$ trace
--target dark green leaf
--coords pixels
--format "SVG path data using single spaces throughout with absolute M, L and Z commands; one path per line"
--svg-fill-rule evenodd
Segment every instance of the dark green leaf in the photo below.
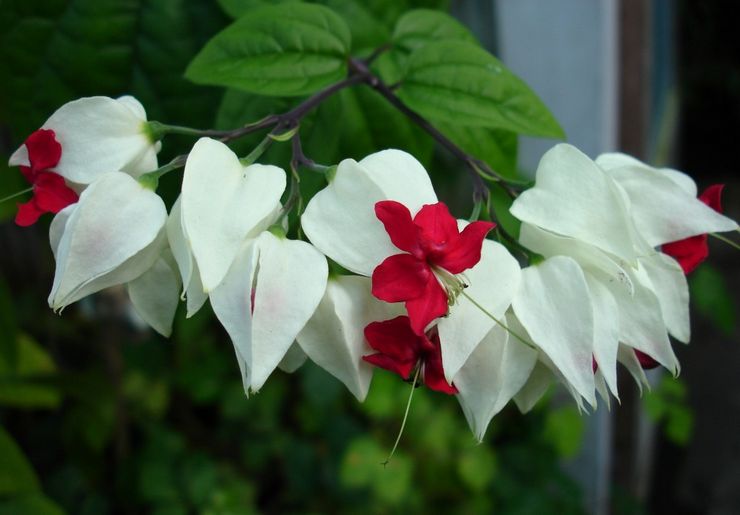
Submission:
M 512 215 L 509 210 L 513 202 L 513 200 L 502 187 L 496 184 L 492 184 L 489 188 L 493 210 L 497 221 L 501 226 L 503 230 L 518 241 L 521 224 L 521 222 Z
M 710 320 L 727 335 L 731 335 L 735 328 L 738 309 L 737 303 L 730 293 L 726 282 L 721 273 L 710 265 L 705 263 L 694 272 L 690 279 L 691 296 L 693 304 L 699 312 Z
M 456 41 L 443 41 L 423 46 L 411 54 L 398 94 L 410 107 L 433 120 L 461 125 L 497 128 L 528 135 L 559 138 L 564 136 L 562 129 L 547 108 L 528 86 L 488 52 L 471 43 Z
M 483 127 L 472 127 L 448 124 L 437 124 L 438 128 L 451 140 L 469 154 L 484 161 L 496 172 L 504 177 L 513 178 L 517 177 L 518 134 L 509 131 L 497 129 L 490 129 Z
M 39 495 L 24 496 L 0 503 L 0 515 L 63 515 L 64 513 L 62 509 L 45 496 L 38 494 Z
M 430 43 L 450 40 L 463 41 L 475 43 L 475 38 L 469 30 L 461 23 L 444 12 L 427 9 L 417 9 L 406 13 L 398 19 L 393 35 L 393 43 L 401 49 L 407 52 L 411 52 Z
M 57 388 L 52 384 L 37 379 L 50 376 L 56 371 L 56 367 L 52 359 L 42 347 L 28 336 L 21 334 L 17 336 L 16 345 L 17 359 L 15 368 L 11 368 L 6 362 L 0 360 L 0 404 L 19 407 L 50 408 L 58 406 L 61 397 Z
M 18 353 L 17 346 L 17 326 L 13 300 L 4 278 L 1 274 L 0 277 L 0 336 L 0 367 L 3 362 L 9 370 L 16 370 Z
M 33 2 L 10 0 L 4 2 L 0 13 L 0 96 L 0 114 L 11 130 L 14 142 L 18 144 L 64 103 L 80 96 L 133 94 L 144 104 L 150 117 L 189 125 L 210 124 L 219 95 L 187 82 L 182 75 L 188 62 L 205 41 L 223 25 L 224 20 L 217 4 L 185 0 L 128 0 L 48 0 Z
M 0 426 L 0 468 L 0 496 L 16 496 L 35 492 L 39 490 L 38 480 L 34 471 L 20 448 L 2 426 Z
M 367 54 L 372 50 L 389 42 L 390 38 L 390 33 L 386 26 L 368 9 L 364 3 L 356 0 L 324 0 L 322 3 L 331 8 L 341 15 L 348 25 L 352 35 L 352 49 L 355 54 Z
M 186 72 L 186 77 L 197 83 L 230 87 L 258 94 L 280 96 L 298 96 L 311 93 L 344 77 L 347 71 L 347 58 L 350 48 L 350 31 L 342 19 L 330 9 L 317 5 L 295 3 L 270 6 L 256 9 L 234 23 L 211 39 L 191 63 Z

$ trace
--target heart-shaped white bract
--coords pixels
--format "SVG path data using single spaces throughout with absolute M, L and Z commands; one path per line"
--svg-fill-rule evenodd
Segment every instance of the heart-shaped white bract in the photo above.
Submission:
M 481 441 L 491 420 L 521 389 L 525 385 L 537 362 L 538 352 L 528 347 L 509 334 L 501 325 L 496 325 L 483 339 L 454 378 L 454 383 L 459 391 L 458 398 L 470 427 L 477 439 Z
M 161 335 L 167 337 L 171 335 L 173 322 L 179 300 L 181 285 L 180 276 L 170 249 L 164 249 L 161 255 L 148 270 L 135 279 L 129 282 L 127 286 L 129 297 L 139 316 Z
M 547 152 L 542 158 L 537 169 L 535 186 L 521 194 L 514 202 L 510 210 L 513 215 L 523 221 L 563 236 L 571 237 L 597 247 L 633 264 L 637 256 L 630 224 L 631 220 L 622 194 L 613 180 L 590 159 L 573 146 L 565 144 L 558 144 Z
M 220 284 L 246 239 L 256 235 L 260 224 L 273 213 L 286 186 L 285 172 L 278 167 L 258 164 L 243 166 L 236 155 L 224 143 L 208 138 L 201 138 L 194 146 L 187 159 L 183 180 L 181 198 L 182 231 L 191 250 L 205 293 L 210 292 Z
M 301 219 L 301 224 L 306 235 L 319 250 L 345 268 L 361 275 L 370 276 L 376 266 L 389 256 L 400 252 L 392 243 L 384 227 L 375 215 L 375 204 L 382 200 L 394 200 L 406 206 L 413 216 L 423 205 L 437 203 L 437 198 L 426 170 L 415 158 L 400 150 L 385 150 L 365 157 L 360 163 L 348 158 L 340 163 L 330 184 L 311 199 Z
M 259 390 L 272 372 L 284 358 L 299 333 L 314 313 L 325 292 L 328 273 L 328 267 L 325 257 L 308 243 L 284 239 L 264 231 L 259 237 L 244 243 L 223 281 L 210 295 L 211 304 L 217 316 L 229 334 L 234 344 L 243 374 L 244 385 L 247 392 L 255 392 Z
M 125 173 L 111 172 L 102 175 L 85 189 L 77 203 L 60 212 L 51 227 L 50 240 L 55 251 L 56 267 L 53 285 L 49 298 L 49 304 L 55 311 L 85 296 L 111 286 L 128 282 L 138 277 L 153 265 L 166 245 L 164 226 L 167 215 L 165 206 L 161 198 Z
M 629 198 L 631 213 L 635 226 L 645 240 L 653 247 L 704 233 L 732 231 L 738 229 L 738 224 L 733 220 L 719 213 L 696 198 L 696 186 L 691 178 L 675 170 L 656 169 L 628 156 L 621 154 L 605 154 L 598 157 L 596 161 L 623 189 Z
M 147 130 L 147 117 L 143 107 L 134 97 L 126 96 L 116 99 L 100 96 L 83 98 L 64 104 L 40 128 L 53 130 L 57 141 L 61 144 L 62 150 L 61 158 L 54 171 L 69 181 L 82 185 L 89 184 L 103 173 L 121 171 L 136 177 L 144 173 L 154 171 L 157 167 L 156 155 L 161 145 L 151 140 Z M 28 165 L 28 154 L 24 144 L 9 159 L 10 166 Z
M 401 305 L 382 302 L 372 296 L 371 291 L 370 278 L 346 275 L 330 277 L 323 297 L 314 314 L 297 337 L 298 343 L 311 360 L 341 381 L 359 401 L 363 401 L 367 395 L 374 368 L 363 360 L 363 356 L 375 353 L 365 341 L 364 328 L 372 322 L 387 320 L 402 314 L 403 310 Z

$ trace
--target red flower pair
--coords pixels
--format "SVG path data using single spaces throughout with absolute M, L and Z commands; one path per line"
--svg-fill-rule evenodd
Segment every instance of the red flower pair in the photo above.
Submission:
M 47 212 L 56 213 L 78 200 L 78 194 L 67 186 L 63 177 L 50 170 L 57 165 L 61 157 L 62 147 L 56 140 L 54 131 L 50 130 L 40 129 L 31 134 L 25 141 L 30 166 L 20 166 L 21 171 L 27 181 L 33 185 L 33 196 L 28 202 L 18 205 L 18 212 L 15 219 L 16 224 L 20 226 L 29 226 L 35 223 L 42 214 Z

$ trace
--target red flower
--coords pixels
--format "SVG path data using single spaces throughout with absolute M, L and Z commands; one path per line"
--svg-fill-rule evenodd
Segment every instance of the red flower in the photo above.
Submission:
M 27 181 L 33 185 L 33 196 L 29 201 L 23 204 L 18 204 L 18 212 L 14 221 L 20 226 L 29 226 L 36 222 L 41 215 L 47 212 L 56 213 L 78 200 L 78 195 L 66 185 L 64 178 L 50 170 L 57 165 L 61 157 L 62 149 L 60 144 L 56 141 L 54 131 L 41 129 L 31 134 L 25 141 L 30 166 L 21 166 L 20 169 Z
M 413 331 L 418 335 L 422 335 L 429 322 L 447 313 L 449 293 L 455 296 L 463 283 L 453 276 L 473 267 L 480 259 L 483 239 L 496 224 L 480 221 L 472 222 L 459 233 L 457 222 L 443 203 L 424 205 L 412 220 L 410 212 L 404 205 L 394 201 L 380 201 L 375 204 L 375 214 L 383 224 L 394 245 L 405 253 L 390 256 L 374 269 L 372 276 L 372 292 L 374 296 L 387 302 L 405 302 Z
M 702 234 L 662 245 L 662 252 L 676 259 L 681 266 L 686 276 L 708 257 L 707 234 Z M 721 204 L 721 195 L 724 185 L 722 184 L 715 184 L 707 188 L 698 198 L 707 205 L 719 213 L 723 212 Z
M 643 352 L 636 349 L 634 349 L 635 355 L 641 367 L 646 370 L 657 368 L 660 364 L 655 360 L 651 357 Z
M 446 382 L 443 369 L 439 336 L 436 330 L 432 329 L 429 334 L 417 335 L 412 328 L 409 317 L 405 316 L 400 316 L 390 320 L 370 323 L 364 330 L 365 337 L 372 348 L 379 353 L 363 356 L 363 360 L 372 364 L 400 375 L 403 379 L 408 380 L 417 367 L 421 367 L 420 376 L 427 387 L 433 390 L 449 394 L 458 394 L 458 389 Z

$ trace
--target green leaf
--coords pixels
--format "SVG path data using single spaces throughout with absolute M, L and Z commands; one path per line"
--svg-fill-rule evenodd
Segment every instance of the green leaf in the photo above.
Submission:
M 14 368 L 4 361 L 0 359 L 0 405 L 31 408 L 52 408 L 60 405 L 61 395 L 55 385 L 39 380 L 51 377 L 56 371 L 56 367 L 52 359 L 44 349 L 27 335 L 19 334 L 16 341 L 17 362 Z
M 329 8 L 317 5 L 293 3 L 263 7 L 253 10 L 246 16 L 238 20 L 211 39 L 191 63 L 186 72 L 186 77 L 196 83 L 230 87 L 253 93 L 276 96 L 298 96 L 311 93 L 346 76 L 351 39 L 349 29 L 343 20 Z
M 0 503 L 0 515 L 63 515 L 64 511 L 57 505 L 45 496 L 40 495 L 25 496 Z
M 452 141 L 469 154 L 484 161 L 497 173 L 508 178 L 517 178 L 518 137 L 516 133 L 505 130 L 437 123 L 437 127 Z
M 413 52 L 409 58 L 398 94 L 407 105 L 432 120 L 461 125 L 507 129 L 513 132 L 535 136 L 563 138 L 564 132 L 547 108 L 531 89 L 488 52 L 469 42 L 453 41 L 442 41 L 424 46 Z
M 406 52 L 411 52 L 430 43 L 451 40 L 475 43 L 475 38 L 466 27 L 454 18 L 444 12 L 428 9 L 417 9 L 406 13 L 397 20 L 392 39 L 393 43 Z
M 513 202 L 513 200 L 501 186 L 497 184 L 490 184 L 489 189 L 493 210 L 497 221 L 503 230 L 518 241 L 521 226 L 521 222 L 510 213 L 510 208 Z
M 568 458 L 574 456 L 580 448 L 584 430 L 584 423 L 582 418 L 576 408 L 568 406 L 556 409 L 551 409 L 547 414 L 544 430 L 546 439 L 553 445 L 560 456 L 564 458 Z
M 465 484 L 473 491 L 480 492 L 490 485 L 497 473 L 497 464 L 496 457 L 493 453 L 490 448 L 481 445 L 473 448 L 469 448 L 464 451 L 460 457 L 457 466 L 458 473 Z
M 692 301 L 697 310 L 715 324 L 721 330 L 729 336 L 733 334 L 736 323 L 736 315 L 738 307 L 733 297 L 730 293 L 726 282 L 721 273 L 706 262 L 692 274 L 689 281 Z
M 0 426 L 0 467 L 0 496 L 15 496 L 37 492 L 39 489 L 39 485 L 37 477 L 33 469 L 20 448 L 2 426 Z
M 390 38 L 390 32 L 384 24 L 368 9 L 364 3 L 356 0 L 323 0 L 323 4 L 332 9 L 342 16 L 349 27 L 352 37 L 352 51 L 356 54 L 367 54 L 372 50 L 389 42 Z
M 0 11 L 0 97 L 0 116 L 10 127 L 14 142 L 18 144 L 64 103 L 81 96 L 133 94 L 143 103 L 150 118 L 166 118 L 171 122 L 196 126 L 210 123 L 220 94 L 190 83 L 182 77 L 185 67 L 207 39 L 224 25 L 225 19 L 215 3 L 184 0 L 128 0 L 42 0 L 33 2 L 5 0 Z

